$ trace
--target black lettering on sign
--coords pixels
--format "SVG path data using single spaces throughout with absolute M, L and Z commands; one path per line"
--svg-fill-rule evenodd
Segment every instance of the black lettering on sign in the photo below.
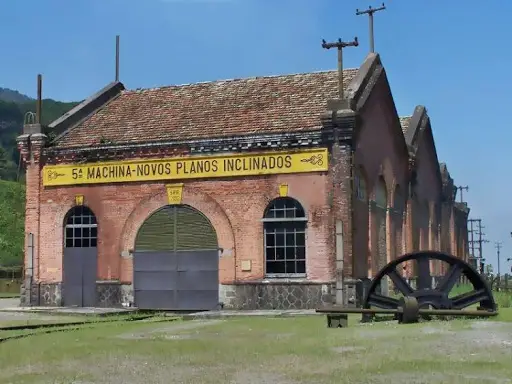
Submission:
M 223 167 L 226 172 L 232 172 L 233 168 L 233 160 L 231 159 L 224 159 L 224 167 Z
M 283 156 L 265 156 L 244 158 L 228 159 L 224 159 L 224 168 L 227 172 L 244 171 L 255 171 L 290 168 L 292 165 L 292 157 L 289 155 Z
M 167 173 L 167 169 L 168 168 L 170 170 L 169 166 L 166 169 L 166 165 L 168 164 L 159 163 L 155 163 L 157 164 L 151 164 L 151 175 L 156 176 L 154 175 L 162 176 L 170 173 Z
M 93 167 L 87 169 L 87 179 L 94 179 L 95 177 L 95 172 L 94 174 L 95 168 Z
M 82 178 L 82 173 L 83 175 L 82 169 L 77 168 L 73 168 L 72 171 L 72 178 L 76 180 Z
M 242 168 L 242 159 L 238 158 L 236 159 L 235 160 L 235 169 L 236 171 L 240 171 Z
M 183 162 L 180 162 L 180 161 L 176 163 L 176 173 L 179 174 L 180 174 L 180 173 L 183 169 L 183 164 L 184 166 Z

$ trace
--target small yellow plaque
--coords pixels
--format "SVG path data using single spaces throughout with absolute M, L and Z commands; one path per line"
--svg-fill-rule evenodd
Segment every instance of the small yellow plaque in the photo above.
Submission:
M 288 195 L 288 185 L 286 184 L 280 184 L 279 187 L 279 196 L 282 197 L 287 197 Z
M 180 184 L 172 184 L 166 185 L 168 201 L 169 206 L 170 205 L 177 205 L 181 204 L 182 200 L 183 188 L 184 184 L 182 183 L 178 183 Z
M 82 195 L 76 195 L 75 198 L 75 204 L 79 206 L 82 206 L 84 203 L 84 196 Z
M 54 273 L 58 272 L 58 268 L 47 268 L 47 273 Z

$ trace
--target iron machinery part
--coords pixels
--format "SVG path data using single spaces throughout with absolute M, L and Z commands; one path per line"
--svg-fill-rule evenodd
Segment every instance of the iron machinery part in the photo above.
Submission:
M 413 296 L 406 296 L 399 299 L 399 309 L 402 309 L 398 313 L 397 319 L 399 323 L 407 324 L 414 323 L 418 322 L 420 317 L 420 310 L 418 300 Z
M 376 314 L 399 315 L 403 313 L 403 308 L 400 306 L 394 309 L 368 308 L 345 308 L 340 306 L 333 305 L 329 306 L 324 306 L 316 309 L 316 313 L 337 314 L 364 314 L 371 315 Z M 419 308 L 419 315 L 455 316 L 482 317 L 491 317 L 499 315 L 497 311 L 482 310 L 482 309 L 473 310 L 443 309 L 425 309 Z
M 459 311 L 478 303 L 481 310 L 485 311 L 496 312 L 496 305 L 490 288 L 487 283 L 473 267 L 464 261 L 449 254 L 433 251 L 421 251 L 404 255 L 392 261 L 379 271 L 375 278 L 373 279 L 363 303 L 363 308 L 375 307 L 390 310 L 400 308 L 400 299 L 377 292 L 386 276 L 392 281 L 395 289 L 405 297 L 416 297 L 421 314 L 426 314 L 422 309 L 454 310 Z M 400 273 L 399 270 L 403 270 L 402 265 L 410 261 L 417 263 L 418 278 L 416 289 L 412 287 Z M 440 278 L 437 284 L 433 287 L 430 269 L 431 262 L 436 260 L 444 262 L 449 266 L 445 275 Z M 450 293 L 461 277 L 465 277 L 472 286 L 472 290 L 450 298 Z

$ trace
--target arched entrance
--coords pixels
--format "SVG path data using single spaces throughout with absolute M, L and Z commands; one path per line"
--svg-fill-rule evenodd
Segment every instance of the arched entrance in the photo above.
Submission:
M 133 261 L 134 285 L 134 296 L 135 304 L 139 309 L 178 310 L 212 310 L 217 308 L 219 297 L 219 253 L 216 232 L 207 218 L 199 211 L 189 206 L 183 205 L 174 205 L 161 208 L 148 217 L 140 228 L 136 237 Z
M 97 222 L 96 217 L 92 211 L 86 206 L 75 206 L 67 213 L 64 224 L 63 276 L 63 306 L 91 307 L 96 306 L 97 251 Z

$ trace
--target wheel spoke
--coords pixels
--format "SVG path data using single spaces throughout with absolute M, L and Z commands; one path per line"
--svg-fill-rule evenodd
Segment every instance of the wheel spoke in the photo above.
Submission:
M 430 270 L 430 261 L 427 255 L 422 255 L 417 259 L 418 271 L 418 290 L 427 289 L 432 289 L 432 280 Z
M 452 304 L 453 309 L 462 309 L 482 301 L 489 299 L 486 289 L 479 289 L 473 291 L 462 294 L 455 297 L 452 300 L 453 306 Z
M 410 294 L 414 291 L 412 288 L 402 276 L 395 269 L 393 270 L 387 274 L 388 276 L 392 281 L 396 289 L 397 289 L 405 296 L 409 295 Z
M 380 308 L 387 309 L 391 309 L 398 308 L 399 302 L 398 300 L 393 298 L 375 293 L 371 293 L 368 298 L 367 304 L 372 305 Z
M 446 293 L 449 293 L 462 275 L 463 270 L 460 264 L 453 264 L 446 273 L 438 284 L 436 289 Z

